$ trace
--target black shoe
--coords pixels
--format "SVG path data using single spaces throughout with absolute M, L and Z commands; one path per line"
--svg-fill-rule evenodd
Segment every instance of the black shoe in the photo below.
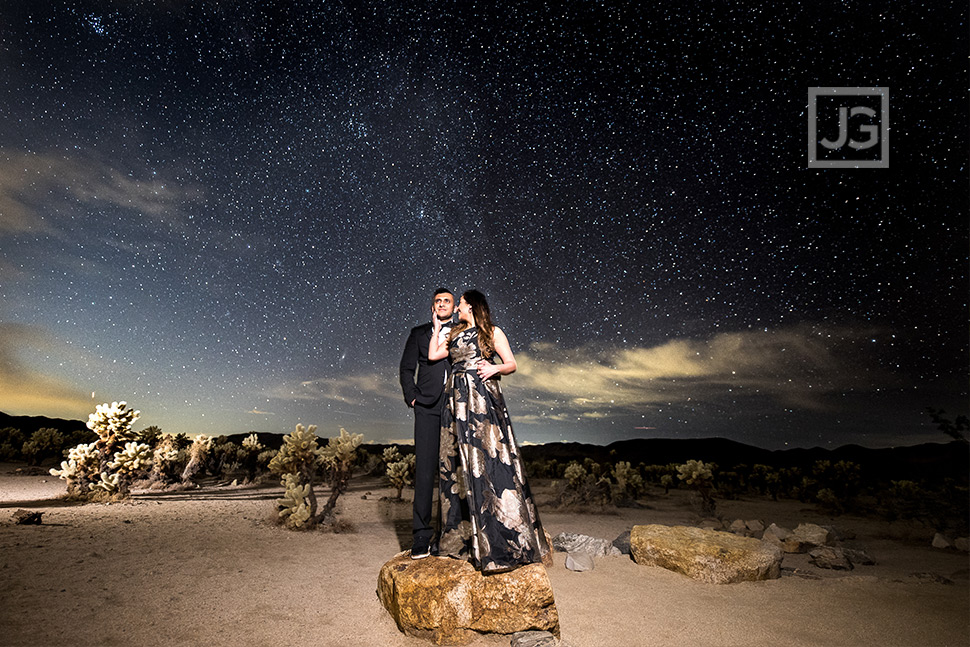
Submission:
M 429 543 L 425 541 L 423 542 L 415 542 L 411 550 L 411 559 L 417 560 L 425 558 L 429 556 L 431 552 Z

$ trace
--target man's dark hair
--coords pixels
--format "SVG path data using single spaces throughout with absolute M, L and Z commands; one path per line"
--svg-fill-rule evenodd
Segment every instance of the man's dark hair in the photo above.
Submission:
M 433 293 L 433 298 L 442 293 L 447 293 L 453 296 L 454 294 L 451 290 L 444 288 L 439 288 Z

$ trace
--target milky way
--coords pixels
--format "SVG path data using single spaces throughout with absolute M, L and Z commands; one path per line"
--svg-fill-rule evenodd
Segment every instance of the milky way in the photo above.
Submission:
M 612 2 L 520 3 L 183 2 L 83 1 L 52 3 L 15 0 L 0 7 L 0 318 L 0 411 L 84 418 L 101 401 L 125 400 L 143 412 L 141 422 L 174 432 L 290 431 L 297 422 L 317 424 L 325 436 L 342 426 L 376 440 L 408 438 L 411 421 L 397 382 L 397 366 L 409 328 L 426 320 L 434 288 L 482 289 L 516 353 L 521 369 L 503 383 L 520 440 L 605 442 L 639 436 L 726 437 L 767 447 L 943 441 L 924 408 L 966 413 L 968 352 L 967 7 L 960 3 L 694 3 L 689 7 Z M 808 88 L 822 86 L 890 88 L 890 168 L 818 169 L 806 165 Z

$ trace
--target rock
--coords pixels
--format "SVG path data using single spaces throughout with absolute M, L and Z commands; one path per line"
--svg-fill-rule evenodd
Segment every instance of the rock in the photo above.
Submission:
M 952 544 L 948 538 L 941 533 L 936 533 L 933 539 L 932 544 L 933 548 L 939 548 L 943 549 L 952 547 Z
M 790 530 L 780 527 L 773 523 L 763 532 L 761 539 L 764 542 L 784 550 L 784 542 L 791 534 Z
M 524 632 L 519 632 L 514 634 L 509 647 L 557 647 L 558 642 L 556 638 L 552 633 L 545 631 L 528 631 Z
M 565 567 L 571 571 L 581 572 L 593 570 L 595 566 L 593 556 L 583 550 L 576 552 L 568 552 L 565 561 Z
M 742 519 L 737 519 L 731 523 L 728 529 L 732 533 L 740 535 L 745 535 L 747 529 L 746 524 Z
M 628 530 L 620 534 L 617 538 L 613 540 L 612 545 L 619 550 L 621 554 L 629 555 L 631 551 L 630 544 L 630 531 Z
M 763 521 L 757 520 L 749 520 L 745 522 L 747 529 L 753 533 L 759 533 L 765 531 L 765 526 Z
M 844 570 L 852 570 L 853 566 L 846 556 L 841 548 L 826 546 L 821 546 L 811 550 L 809 553 L 811 560 L 815 566 L 825 569 Z
M 953 545 L 955 548 L 964 552 L 970 552 L 970 538 L 966 537 L 961 537 L 954 540 Z
M 401 630 L 409 635 L 429 640 L 436 644 L 464 644 L 480 633 L 510 634 L 532 630 L 549 631 L 559 636 L 559 620 L 552 589 L 545 567 L 540 564 L 530 564 L 508 572 L 484 575 L 466 561 L 434 556 L 419 560 L 411 560 L 406 550 L 383 565 L 378 578 L 378 596 Z
M 552 545 L 555 550 L 568 553 L 587 552 L 593 557 L 610 556 L 617 556 L 623 554 L 609 540 L 596 538 L 580 534 L 562 532 L 552 540 Z
M 634 559 L 638 564 L 658 566 L 681 573 L 700 581 L 719 584 L 774 579 L 780 576 L 782 553 L 779 548 L 755 539 L 736 536 L 727 532 L 680 526 L 640 525 L 634 527 L 631 534 L 631 548 Z
M 13 513 L 12 517 L 15 523 L 19 525 L 41 525 L 43 512 L 31 511 L 30 510 L 18 509 Z
M 822 546 L 831 545 L 832 541 L 830 531 L 816 524 L 810 524 L 802 523 L 783 542 L 782 549 L 787 553 L 805 553 L 815 547 Z
M 842 550 L 846 558 L 854 565 L 875 565 L 876 561 L 863 549 L 859 548 L 855 548 L 843 547 Z

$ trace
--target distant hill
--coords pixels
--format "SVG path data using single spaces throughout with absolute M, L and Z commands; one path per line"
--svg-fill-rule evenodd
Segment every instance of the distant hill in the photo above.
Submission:
M 685 462 L 692 459 L 715 463 L 728 470 L 738 465 L 764 464 L 777 468 L 789 467 L 810 468 L 818 461 L 851 461 L 862 466 L 867 477 L 878 479 L 941 481 L 949 477 L 966 486 L 970 479 L 970 449 L 966 444 L 955 441 L 947 443 L 927 443 L 913 446 L 873 449 L 850 444 L 835 449 L 815 448 L 798 448 L 771 451 L 722 438 L 702 439 L 636 439 L 615 442 L 606 446 L 576 443 L 556 443 L 522 446 L 521 451 L 526 460 L 555 459 L 561 462 L 590 458 L 597 462 L 629 461 L 633 464 L 660 465 Z
M 784 450 L 767 450 L 724 438 L 676 439 L 653 438 L 618 441 L 605 446 L 582 443 L 561 442 L 521 446 L 522 455 L 527 461 L 556 459 L 561 463 L 589 458 L 597 462 L 629 461 L 633 464 L 662 465 L 685 462 L 692 459 L 716 463 L 723 469 L 729 470 L 737 465 L 765 464 L 776 468 L 789 467 L 811 468 L 817 460 L 850 461 L 863 466 L 865 477 L 883 480 L 914 480 L 941 481 L 947 477 L 964 486 L 970 482 L 970 450 L 966 444 L 955 441 L 947 443 L 927 443 L 911 446 L 875 449 L 854 445 L 846 445 L 835 449 L 815 448 L 796 448 Z M 20 429 L 27 436 L 42 427 L 56 428 L 64 434 L 86 429 L 86 422 L 38 416 L 11 416 L 0 411 L 0 428 L 12 427 Z M 283 441 L 283 433 L 258 432 L 261 444 L 270 449 L 279 449 Z M 361 447 L 372 454 L 380 454 L 390 444 L 368 444 Z M 227 439 L 239 445 L 251 432 L 228 435 Z M 413 453 L 413 446 L 398 445 L 403 454 Z
M 12 416 L 0 411 L 0 429 L 11 427 L 19 430 L 28 438 L 37 430 L 43 428 L 53 428 L 65 434 L 69 434 L 78 431 L 87 431 L 86 422 L 56 418 L 50 418 L 42 416 Z

